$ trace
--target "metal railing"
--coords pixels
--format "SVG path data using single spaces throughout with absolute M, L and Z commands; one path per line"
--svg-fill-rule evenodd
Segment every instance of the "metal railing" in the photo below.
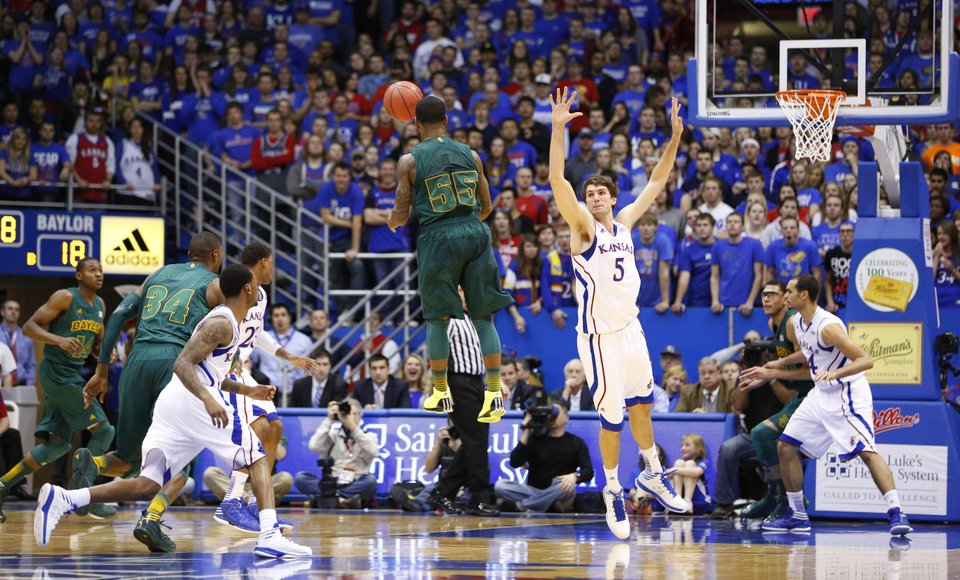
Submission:
M 274 190 L 246 174 L 228 165 L 205 150 L 160 124 L 144 118 L 153 127 L 156 156 L 161 173 L 172 183 L 174 194 L 170 197 L 167 215 L 172 218 L 176 245 L 182 248 L 192 235 L 204 230 L 218 235 L 224 244 L 226 264 L 235 263 L 243 246 L 254 241 L 265 243 L 274 251 L 275 277 L 270 289 L 271 302 L 286 302 L 302 315 L 315 306 L 331 312 L 331 301 L 343 298 L 357 300 L 338 315 L 338 320 L 314 346 L 332 350 L 350 347 L 349 356 L 338 362 L 333 371 L 342 370 L 349 357 L 363 353 L 361 365 L 366 365 L 371 354 L 363 351 L 363 333 L 371 316 L 376 313 L 397 323 L 386 337 L 397 342 L 401 355 L 406 356 L 425 331 L 425 327 L 416 324 L 421 310 L 415 301 L 417 272 L 415 256 L 411 253 L 359 253 L 355 259 L 363 262 L 380 259 L 400 260 L 399 264 L 370 289 L 356 290 L 336 289 L 331 286 L 331 267 L 347 256 L 343 253 L 330 252 L 328 243 L 330 229 L 317 214 L 303 207 L 302 202 Z M 276 385 L 286 391 L 286 385 Z
M 165 177 L 160 176 L 161 189 L 156 196 L 156 202 L 148 205 L 132 205 L 114 202 L 102 203 L 89 203 L 76 200 L 76 193 L 78 189 L 91 190 L 105 190 L 122 193 L 128 193 L 132 191 L 124 184 L 111 184 L 107 186 L 100 184 L 89 184 L 81 187 L 71 173 L 66 181 L 30 181 L 26 187 L 48 190 L 53 188 L 65 190 L 63 201 L 46 201 L 31 199 L 4 198 L 1 203 L 6 206 L 37 208 L 64 209 L 68 211 L 78 210 L 99 210 L 146 212 L 163 214 L 167 205 L 167 194 L 168 184 Z M 0 178 L 0 186 L 8 183 Z

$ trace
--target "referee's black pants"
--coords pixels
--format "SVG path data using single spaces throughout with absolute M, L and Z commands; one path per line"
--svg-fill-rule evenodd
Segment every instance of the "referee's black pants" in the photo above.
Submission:
M 495 497 L 493 487 L 490 483 L 490 468 L 488 455 L 489 435 L 489 424 L 479 422 L 477 418 L 482 407 L 484 395 L 484 385 L 482 376 L 448 372 L 448 384 L 454 403 L 450 417 L 461 438 L 461 447 L 437 484 L 436 493 L 454 500 L 461 486 L 466 486 L 471 492 L 471 507 L 481 503 L 494 503 Z

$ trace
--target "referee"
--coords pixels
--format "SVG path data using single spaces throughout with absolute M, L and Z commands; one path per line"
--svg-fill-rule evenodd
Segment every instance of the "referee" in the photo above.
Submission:
M 466 486 L 470 493 L 470 500 L 466 513 L 473 515 L 499 516 L 493 486 L 489 483 L 490 469 L 488 456 L 489 424 L 477 421 L 484 398 L 484 363 L 478 334 L 467 313 L 463 320 L 451 318 L 447 331 L 450 344 L 450 356 L 448 369 L 448 383 L 453 401 L 453 410 L 449 416 L 460 435 L 461 446 L 449 466 L 445 468 L 434 492 L 435 496 L 453 500 L 461 487 Z

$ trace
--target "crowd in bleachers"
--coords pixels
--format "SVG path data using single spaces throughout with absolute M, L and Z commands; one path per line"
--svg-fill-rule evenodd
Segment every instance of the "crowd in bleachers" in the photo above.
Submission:
M 618 183 L 620 208 L 640 193 L 669 131 L 665 103 L 672 96 L 686 100 L 686 60 L 692 53 L 692 7 L 686 2 L 637 0 L 615 7 L 606 2 L 501 2 L 373 3 L 257 1 L 90 2 L 12 1 L 0 18 L 5 103 L 0 121 L 0 195 L 7 200 L 63 201 L 65 188 L 52 185 L 73 178 L 76 200 L 95 203 L 156 204 L 161 181 L 145 123 L 160 122 L 212 152 L 217 158 L 286 196 L 299 199 L 331 228 L 328 241 L 333 251 L 395 252 L 412 250 L 416 235 L 389 236 L 384 222 L 396 185 L 393 161 L 420 141 L 412 124 L 395 123 L 381 106 L 387 85 L 408 78 L 447 102 L 450 134 L 480 152 L 498 209 L 490 221 L 505 279 L 520 305 L 547 311 L 563 324 L 556 307 L 573 305 L 567 237 L 547 182 L 546 150 L 550 133 L 548 96 L 555 87 L 575 87 L 584 116 L 571 123 L 566 177 L 577 187 L 590 173 L 605 173 Z M 856 222 L 858 161 L 874 158 L 871 143 L 852 135 L 835 141 L 831 164 L 794 161 L 791 129 L 742 127 L 735 130 L 690 127 L 685 131 L 676 169 L 651 211 L 658 227 L 648 220 L 635 233 L 637 260 L 645 282 L 641 305 L 679 312 L 687 306 L 752 308 L 760 279 L 812 272 L 828 284 L 826 307 L 842 308 L 848 265 L 840 225 Z M 960 208 L 960 148 L 953 125 L 910 127 L 914 155 L 924 163 L 930 187 L 940 306 L 958 305 L 956 209 Z M 902 38 L 919 6 L 870 1 L 869 10 L 849 2 L 845 34 L 871 38 L 871 64 Z M 776 79 L 764 47 L 737 37 L 724 40 L 715 70 L 721 91 L 774 87 Z M 880 85 L 926 87 L 935 81 L 932 33 L 923 21 Z M 821 87 L 823 78 L 802 56 L 791 57 L 789 73 L 794 88 Z M 349 261 L 343 272 L 333 271 L 334 288 L 370 288 L 366 270 Z M 825 10 L 813 18 L 813 36 L 827 34 Z M 710 291 L 710 277 L 719 275 L 719 293 Z

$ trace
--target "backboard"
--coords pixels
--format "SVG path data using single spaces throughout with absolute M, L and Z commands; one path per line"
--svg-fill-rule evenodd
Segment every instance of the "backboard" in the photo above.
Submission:
M 833 0 L 697 0 L 695 55 L 688 65 L 689 107 L 691 121 L 697 126 L 785 126 L 789 123 L 773 97 L 778 90 L 799 89 L 830 89 L 846 91 L 848 97 L 838 116 L 837 126 L 924 124 L 953 121 L 960 111 L 960 57 L 953 52 L 953 1 L 913 0 L 869 2 L 870 10 L 853 1 Z

